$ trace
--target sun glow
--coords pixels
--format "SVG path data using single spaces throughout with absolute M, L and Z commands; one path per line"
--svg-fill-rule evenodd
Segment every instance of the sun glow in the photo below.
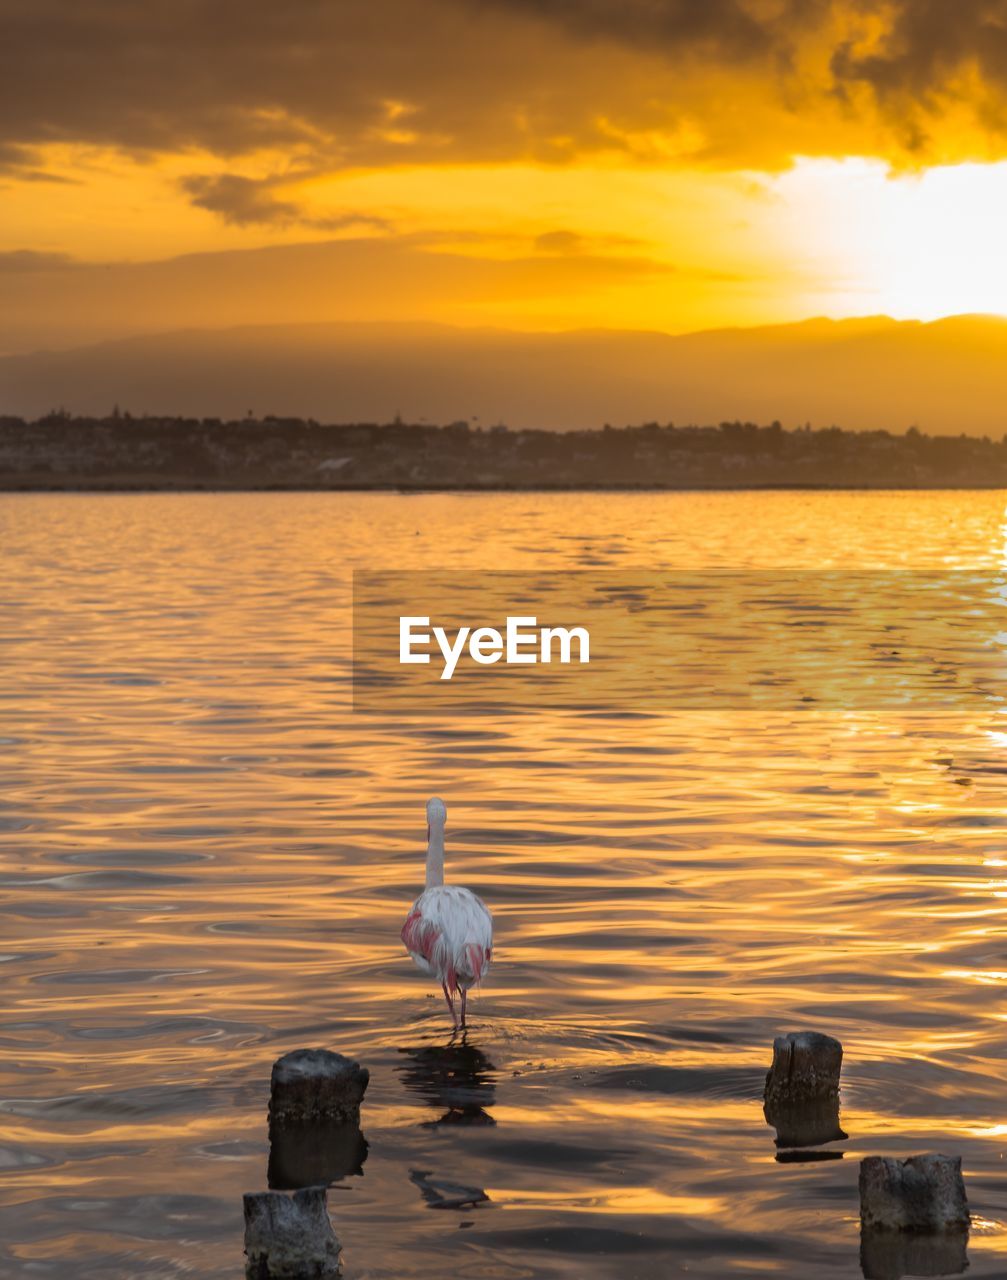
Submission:
M 768 183 L 781 211 L 776 233 L 792 245 L 809 276 L 818 276 L 823 286 L 812 293 L 814 307 L 839 316 L 882 311 L 896 318 L 928 320 L 961 313 L 1007 313 L 1007 262 L 1003 230 L 1007 216 L 1007 163 L 940 166 L 914 173 L 894 173 L 877 160 L 799 160 L 793 169 Z
M 396 320 L 541 329 L 646 328 L 672 332 L 885 314 L 901 320 L 929 321 L 963 313 L 1007 314 L 1007 257 L 1001 230 L 1007 220 L 1007 163 L 944 165 L 907 174 L 866 158 L 798 159 L 782 172 L 584 160 L 564 166 L 523 163 L 401 165 L 308 173 L 269 151 L 244 158 L 222 182 L 215 159 L 204 153 L 165 154 L 148 163 L 99 149 L 57 144 L 35 149 L 42 181 L 7 179 L 0 245 L 9 327 L 0 347 L 11 351 L 67 345 L 149 329 L 301 321 Z M 192 253 L 211 254 L 228 287 L 193 290 L 190 265 L 173 259 Z M 162 263 L 136 286 L 120 269 L 125 261 Z M 296 248 L 287 258 L 259 251 Z M 324 244 L 344 244 L 338 260 Z

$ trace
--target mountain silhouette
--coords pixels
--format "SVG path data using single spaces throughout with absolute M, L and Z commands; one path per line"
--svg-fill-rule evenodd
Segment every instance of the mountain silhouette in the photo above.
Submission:
M 587 330 L 553 333 L 383 323 L 252 326 L 213 330 L 187 330 L 0 358 L 0 414 L 38 416 L 60 405 L 77 414 L 105 415 L 115 403 L 135 414 L 242 417 L 247 414 L 313 417 L 322 421 L 461 420 L 563 430 L 645 422 L 710 423 L 735 419 L 901 432 L 912 426 L 933 434 L 1001 435 L 1007 426 L 1007 320 L 989 316 L 959 316 L 928 323 L 881 317 L 839 321 L 816 319 L 794 324 L 671 335 L 651 331 Z

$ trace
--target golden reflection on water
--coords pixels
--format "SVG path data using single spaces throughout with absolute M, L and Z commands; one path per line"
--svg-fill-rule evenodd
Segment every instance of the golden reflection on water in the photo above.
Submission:
M 865 1153 L 961 1152 L 974 1214 L 970 1275 L 1002 1275 L 1005 1234 L 1005 898 L 1004 729 L 994 700 L 933 709 L 715 713 L 636 706 L 624 717 L 544 708 L 455 721 L 351 713 L 349 579 L 352 568 L 965 569 L 998 574 L 1005 566 L 1003 494 L 779 494 L 741 495 L 365 495 L 19 496 L 0 506 L 4 601 L 0 703 L 0 974 L 0 1275 L 231 1277 L 241 1272 L 241 1192 L 266 1187 L 266 1095 L 270 1063 L 287 1049 L 319 1043 L 357 1056 L 373 1070 L 362 1121 L 368 1159 L 329 1194 L 350 1277 L 630 1277 L 749 1274 L 859 1276 L 856 1164 Z M 449 801 L 449 875 L 484 895 L 496 915 L 498 958 L 463 1048 L 450 1051 L 442 1005 L 402 952 L 397 931 L 422 878 L 423 800 L 437 792 Z M 781 1164 L 759 1100 L 774 1034 L 805 1025 L 839 1036 L 845 1047 L 842 1160 Z M 410 1174 L 417 1170 L 489 1193 L 477 1209 L 432 1213 Z

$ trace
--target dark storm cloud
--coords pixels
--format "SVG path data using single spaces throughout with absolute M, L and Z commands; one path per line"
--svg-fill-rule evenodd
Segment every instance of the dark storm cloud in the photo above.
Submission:
M 0 169 L 37 173 L 29 148 L 59 141 L 103 144 L 143 153 L 201 148 L 227 160 L 259 148 L 280 148 L 330 170 L 339 166 L 444 160 L 568 160 L 587 150 L 625 145 L 632 131 L 669 130 L 688 119 L 703 130 L 703 157 L 732 164 L 808 146 L 823 151 L 868 138 L 879 120 L 894 129 L 907 101 L 926 114 L 960 71 L 975 68 L 985 97 L 975 111 L 993 135 L 1001 132 L 995 102 L 1007 92 L 1007 0 L 422 0 L 0 0 Z M 190 192 L 195 199 L 235 221 L 296 217 L 282 199 L 218 184 Z M 841 140 L 837 99 L 855 84 L 869 87 L 869 96 L 847 94 Z M 863 43 L 870 19 L 881 20 L 881 33 Z M 809 138 L 809 112 L 819 132 Z
M 904 0 L 894 8 L 895 19 L 881 49 L 859 56 L 849 42 L 837 48 L 832 65 L 839 81 L 860 80 L 869 84 L 882 96 L 912 94 L 922 98 L 943 88 L 951 76 L 970 66 L 977 70 L 983 83 L 1001 88 L 1007 85 L 1007 0 Z
M 669 50 L 684 51 L 694 48 L 705 48 L 722 56 L 745 59 L 770 52 L 786 23 L 788 11 L 797 8 L 820 7 L 809 2 L 788 3 L 772 22 L 760 21 L 737 0 L 600 0 L 486 0 L 487 4 L 500 10 L 530 13 L 560 24 L 573 34 L 586 37 L 610 39 L 651 48 L 656 44 Z
M 282 147 L 343 164 L 413 158 L 402 131 L 417 132 L 424 155 L 508 154 L 524 136 L 515 115 L 526 108 L 551 120 L 566 116 L 568 89 L 547 83 L 557 52 L 528 39 L 528 19 L 482 13 L 476 5 L 449 0 L 217 0 L 0 0 L 0 165 L 10 158 L 4 148 L 78 140 L 139 151 L 170 151 L 199 146 L 225 157 L 264 147 Z
M 774 5 L 760 5 L 742 0 L 540 0 L 484 0 L 496 8 L 534 13 L 560 24 L 576 35 L 605 38 L 669 52 L 705 49 L 714 57 L 742 62 L 769 54 L 788 62 L 790 53 L 801 43 L 827 33 L 829 23 L 838 17 L 884 19 L 888 25 L 879 50 L 858 57 L 853 40 L 839 42 L 831 64 L 839 80 L 861 79 L 883 94 L 908 92 L 923 95 L 943 87 L 949 77 L 968 65 L 975 66 L 986 84 L 1007 87 L 1007 0 L 780 0 Z
M 0 175 L 14 176 L 18 181 L 37 182 L 45 182 L 57 184 L 74 184 L 75 180 L 67 176 L 52 174 L 35 167 L 35 159 L 32 149 L 15 144 L 0 142 Z
M 1007 0 L 904 0 L 894 8 L 894 17 L 885 39 L 865 52 L 852 41 L 842 43 L 833 54 L 830 66 L 837 96 L 848 103 L 854 86 L 865 86 L 872 92 L 882 118 L 888 121 L 906 153 L 925 163 L 935 149 L 942 117 L 948 107 L 970 106 L 974 124 L 986 139 L 988 150 L 998 156 L 1004 154 L 1007 136 Z M 960 147 L 956 154 L 953 144 L 949 159 L 969 157 Z M 971 88 L 963 92 L 964 80 L 970 81 Z
M 227 223 L 240 226 L 261 225 L 288 226 L 293 224 L 333 231 L 352 227 L 385 230 L 390 229 L 387 220 L 379 216 L 354 212 L 333 213 L 320 217 L 306 215 L 296 202 L 276 197 L 273 190 L 279 179 L 256 179 L 233 173 L 191 175 L 181 180 L 180 187 L 190 198 L 193 205 L 217 214 Z
M 292 202 L 275 199 L 267 185 L 257 180 L 234 174 L 194 175 L 182 180 L 181 187 L 190 197 L 193 205 L 218 214 L 227 222 L 235 225 L 274 224 L 286 225 L 297 220 L 299 213 L 298 206 Z
M 68 185 L 75 186 L 81 184 L 78 180 L 65 175 L 51 173 L 41 169 L 28 168 L 15 170 L 18 181 L 23 182 L 38 183 L 56 185 Z

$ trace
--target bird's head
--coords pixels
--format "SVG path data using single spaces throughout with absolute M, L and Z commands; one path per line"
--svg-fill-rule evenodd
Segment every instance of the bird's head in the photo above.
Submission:
M 432 830 L 442 831 L 446 821 L 446 806 L 442 800 L 436 797 L 429 799 L 426 806 L 427 820 L 427 837 L 429 841 Z

